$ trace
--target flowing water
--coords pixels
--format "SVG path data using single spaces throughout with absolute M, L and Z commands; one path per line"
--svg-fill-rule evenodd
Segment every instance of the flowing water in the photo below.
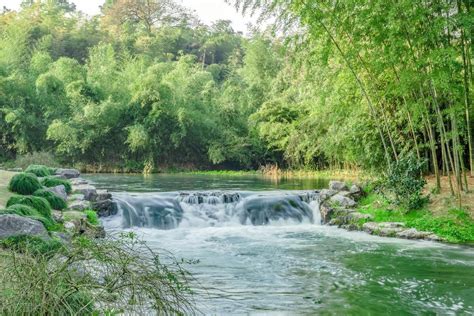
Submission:
M 156 175 L 149 177 L 122 175 L 90 175 L 86 177 L 95 182 L 96 186 L 111 190 L 119 208 L 119 214 L 106 220 L 105 225 L 109 231 L 125 230 L 138 232 L 153 248 L 170 250 L 179 258 L 200 260 L 188 268 L 205 291 L 200 291 L 197 300 L 199 309 L 206 315 L 310 315 L 316 314 L 347 315 L 474 315 L 474 249 L 423 241 L 412 241 L 377 237 L 358 232 L 349 232 L 320 224 L 316 189 L 327 187 L 327 181 L 319 179 L 291 180 L 272 180 L 256 176 L 244 177 L 189 175 Z

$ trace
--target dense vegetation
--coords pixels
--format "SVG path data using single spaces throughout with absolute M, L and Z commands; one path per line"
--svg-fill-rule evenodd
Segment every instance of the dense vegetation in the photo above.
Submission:
M 383 169 L 408 153 L 428 161 L 428 169 L 437 176 L 448 175 L 453 193 L 467 188 L 466 170 L 474 171 L 472 106 L 474 77 L 472 71 L 474 22 L 471 0 L 396 1 L 335 1 L 230 1 L 242 10 L 277 16 L 277 33 L 253 31 L 248 37 L 233 31 L 228 21 L 218 21 L 212 26 L 203 25 L 190 12 L 171 1 L 107 0 L 100 15 L 88 18 L 75 11 L 67 1 L 51 1 L 25 1 L 20 12 L 4 11 L 0 17 L 0 137 L 3 159 L 37 151 L 51 151 L 61 160 L 75 164 L 119 166 L 125 169 L 150 171 L 161 166 L 253 168 L 268 164 L 291 167 L 355 166 L 368 169 Z

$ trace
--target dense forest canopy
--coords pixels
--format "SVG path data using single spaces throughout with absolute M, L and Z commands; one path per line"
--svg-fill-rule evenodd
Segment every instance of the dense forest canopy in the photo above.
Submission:
M 324 1 L 260 0 L 231 1 L 239 9 L 273 15 L 281 28 L 275 32 L 253 32 L 248 36 L 235 32 L 228 21 L 217 21 L 211 26 L 204 25 L 189 11 L 170 0 L 107 0 L 99 16 L 85 17 L 66 0 L 31 1 L 24 1 L 21 12 L 4 10 L 0 17 L 0 141 L 2 159 L 13 159 L 16 155 L 37 151 L 52 151 L 63 161 L 91 164 L 112 164 L 142 169 L 165 165 L 185 165 L 196 167 L 256 168 L 268 164 L 292 167 L 356 166 L 363 168 L 381 168 L 409 153 L 428 160 L 431 172 L 453 174 L 460 184 L 464 170 L 474 169 L 473 126 L 472 118 L 473 80 L 472 70 L 474 26 L 471 0 L 391 1 Z

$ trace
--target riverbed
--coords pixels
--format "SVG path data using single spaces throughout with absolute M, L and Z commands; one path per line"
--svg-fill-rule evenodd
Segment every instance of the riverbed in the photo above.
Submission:
M 200 310 L 207 315 L 299 315 L 332 314 L 336 315 L 385 314 L 397 315 L 428 314 L 474 314 L 474 249 L 424 241 L 414 241 L 377 237 L 358 232 L 351 232 L 319 224 L 319 211 L 310 193 L 327 186 L 327 179 L 287 179 L 279 180 L 257 176 L 159 175 L 145 177 L 138 175 L 86 175 L 97 187 L 112 190 L 115 199 L 124 205 L 119 214 L 103 222 L 109 232 L 125 230 L 136 232 L 146 240 L 152 248 L 169 250 L 178 258 L 198 260 L 198 263 L 186 266 L 194 275 L 197 289 L 196 302 Z M 254 206 L 259 200 L 264 211 L 277 208 L 281 218 L 266 216 L 263 220 L 266 225 L 252 225 L 251 219 L 238 216 L 249 202 Z M 168 214 L 174 221 L 161 217 L 149 217 L 154 204 L 163 204 L 165 209 L 180 208 L 182 215 Z M 311 208 L 311 214 L 296 212 L 293 208 L 305 210 Z M 302 205 L 296 205 L 294 201 L 301 201 Z M 140 210 L 140 200 L 145 204 Z

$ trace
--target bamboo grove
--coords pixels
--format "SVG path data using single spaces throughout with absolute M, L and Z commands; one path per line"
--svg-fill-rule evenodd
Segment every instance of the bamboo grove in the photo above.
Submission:
M 408 152 L 414 152 L 420 159 L 424 157 L 430 161 L 430 169 L 436 176 L 439 190 L 441 174 L 447 176 L 452 193 L 468 189 L 466 177 L 474 175 L 474 155 L 473 140 L 474 124 L 472 120 L 473 102 L 473 77 L 472 64 L 474 52 L 474 18 L 471 0 L 373 1 L 317 1 L 313 0 L 293 1 L 237 1 L 236 6 L 246 12 L 258 8 L 265 13 L 273 13 L 293 26 L 304 30 L 303 41 L 297 44 L 315 50 L 312 57 L 329 64 L 328 55 L 338 54 L 336 65 L 345 67 L 358 87 L 360 96 L 378 134 L 388 164 Z M 318 51 L 317 45 L 331 45 L 331 51 Z
M 212 26 L 203 25 L 191 12 L 171 1 L 107 0 L 99 16 L 85 17 L 66 1 L 25 1 L 21 12 L 3 11 L 0 17 L 0 133 L 1 159 L 11 159 L 32 151 L 52 151 L 59 159 L 76 163 L 97 163 L 134 166 L 138 169 L 175 164 L 201 168 L 255 168 L 268 164 L 294 168 L 352 167 L 382 170 L 401 157 L 411 154 L 428 161 L 428 172 L 436 176 L 439 191 L 442 176 L 446 176 L 453 195 L 469 189 L 467 178 L 474 176 L 473 59 L 474 16 L 472 0 L 330 0 L 228 0 L 241 11 L 260 15 L 263 22 L 261 28 L 244 35 L 233 30 L 228 21 L 218 21 Z

